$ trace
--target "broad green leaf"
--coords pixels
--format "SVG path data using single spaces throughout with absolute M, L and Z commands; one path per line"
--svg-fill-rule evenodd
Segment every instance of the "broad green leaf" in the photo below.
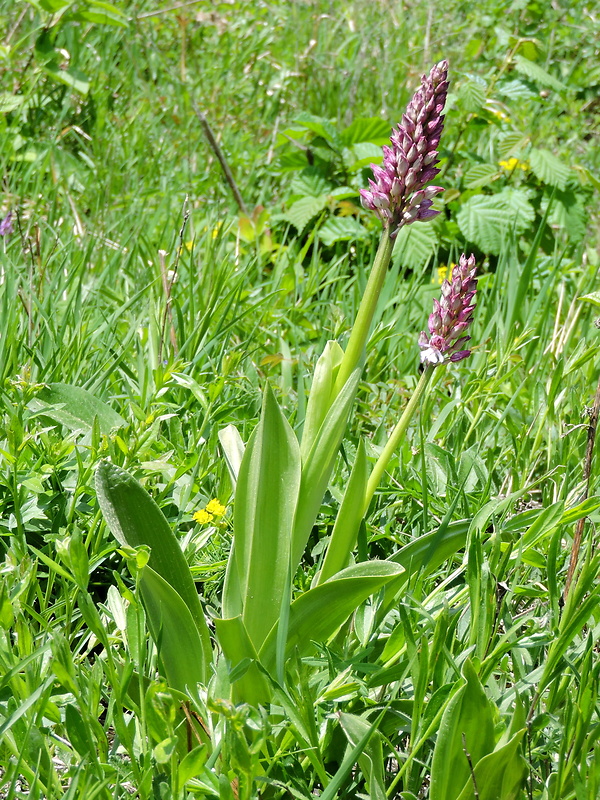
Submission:
M 551 536 L 558 525 L 561 524 L 563 518 L 564 502 L 561 501 L 550 506 L 542 511 L 535 521 L 523 535 L 518 538 L 518 545 L 511 554 L 511 559 L 516 560 L 530 548 L 534 547 L 543 539 Z
M 499 173 L 498 167 L 494 165 L 485 163 L 487 164 L 477 164 L 468 169 L 465 175 L 465 183 L 468 188 L 479 188 L 490 183 L 498 177 Z
M 421 270 L 434 256 L 438 247 L 438 241 L 434 229 L 429 225 L 414 224 L 400 228 L 393 253 L 393 262 L 414 270 Z
M 515 66 L 516 70 L 531 80 L 543 86 L 545 86 L 559 92 L 565 91 L 567 87 L 561 82 L 536 63 L 517 54 L 514 59 Z
M 511 131 L 503 135 L 498 144 L 498 152 L 500 159 L 506 159 L 514 154 L 526 141 L 526 135 L 522 133 Z
M 412 542 L 402 548 L 392 556 L 391 560 L 403 566 L 409 576 L 423 569 L 427 569 L 428 574 L 433 571 L 466 545 L 467 535 L 471 522 L 470 520 L 459 520 L 417 538 Z
M 98 24 L 102 24 L 120 27 L 128 27 L 128 20 L 121 10 L 109 3 L 98 0 L 87 0 L 86 5 L 78 10 L 72 18 Z
M 69 740 L 73 748 L 81 758 L 94 758 L 96 754 L 95 744 L 93 743 L 90 730 L 87 724 L 83 719 L 80 710 L 76 708 L 73 704 L 68 703 L 65 708 L 65 726 Z
M 549 214 L 549 222 L 561 228 L 567 232 L 570 242 L 578 242 L 585 236 L 588 217 L 582 194 L 571 190 L 561 191 L 557 189 L 553 194 L 553 200 Z M 541 207 L 544 212 L 548 206 L 549 198 L 543 197 Z
M 329 195 L 334 188 L 333 184 L 329 181 L 318 171 L 313 168 L 307 168 L 293 178 L 290 186 L 289 193 L 292 198 L 296 196 L 318 198 Z
M 302 113 L 296 118 L 295 123 L 311 131 L 324 139 L 329 143 L 336 147 L 341 147 L 340 135 L 337 129 L 328 119 L 307 113 Z
M 219 430 L 218 435 L 219 441 L 221 445 L 233 486 L 236 484 L 245 448 L 244 444 L 238 431 L 234 425 L 230 424 L 223 429 Z
M 330 408 L 333 399 L 332 395 L 338 370 L 344 355 L 342 348 L 336 341 L 330 340 L 326 344 L 322 354 L 318 359 L 315 369 L 307 406 L 302 435 L 301 446 L 301 455 L 303 462 L 307 458 L 320 428 Z
M 150 631 L 156 644 L 168 683 L 171 687 L 198 699 L 197 684 L 206 685 L 208 678 L 208 670 L 207 666 L 210 656 L 206 651 L 197 627 L 188 607 L 174 588 L 148 565 L 141 571 L 140 586 Z
M 580 297 L 577 299 L 584 301 L 589 302 L 597 306 L 600 306 L 600 291 L 596 291 Z
M 572 174 L 571 169 L 552 153 L 549 150 L 541 148 L 532 148 L 529 157 L 529 162 L 532 170 L 538 179 L 551 186 L 564 190 L 567 182 Z
M 345 756 L 337 771 L 320 796 L 320 800 L 335 800 L 340 789 L 346 780 L 352 769 L 367 746 L 370 739 L 380 723 L 384 712 L 382 712 L 379 716 L 364 733 L 352 749 Z
M 29 403 L 29 407 L 36 412 L 40 412 L 63 425 L 73 432 L 91 432 L 96 418 L 102 434 L 108 434 L 114 429 L 128 425 L 126 420 L 109 406 L 84 389 L 78 387 L 60 383 L 52 383 L 43 387 Z
M 385 760 L 383 755 L 382 738 L 376 729 L 372 733 L 358 758 L 358 763 L 366 781 L 369 800 L 387 800 L 384 768 Z M 340 723 L 351 747 L 355 747 L 372 729 L 372 724 L 358 716 L 342 712 L 340 716 Z
M 15 110 L 25 103 L 26 97 L 22 95 L 15 95 L 8 92 L 0 92 L 0 113 L 8 113 Z
M 344 151 L 345 158 L 348 163 L 348 168 L 351 173 L 357 172 L 362 169 L 369 167 L 371 163 L 380 164 L 383 158 L 381 146 L 372 143 L 362 142 L 353 145 L 348 149 Z
M 178 767 L 178 780 L 180 786 L 184 786 L 191 779 L 200 774 L 207 760 L 208 752 L 206 745 L 199 745 L 185 755 Z
M 485 756 L 474 765 L 474 773 L 477 790 L 476 795 L 472 775 L 468 778 L 464 788 L 456 800 L 515 800 L 520 796 L 520 791 L 528 771 L 528 763 L 519 752 L 520 744 L 526 731 L 522 729 L 515 734 L 508 743 Z
M 471 662 L 467 660 L 462 668 L 465 682 L 453 696 L 444 710 L 434 750 L 431 771 L 430 800 L 456 800 L 470 776 L 470 768 L 465 749 L 469 754 L 472 764 L 476 764 L 494 749 L 494 726 L 491 707 Z
M 364 600 L 401 574 L 403 570 L 400 566 L 388 562 L 372 561 L 358 564 L 343 570 L 328 581 L 302 594 L 291 604 L 286 647 L 288 657 L 297 647 L 300 657 L 309 651 L 313 642 L 326 642 Z M 271 630 L 259 654 L 260 661 L 272 675 L 275 667 L 277 628 Z
M 486 98 L 486 86 L 478 80 L 470 80 L 461 85 L 458 91 L 457 95 L 465 110 L 469 112 L 477 112 L 481 110 L 485 104 Z
M 328 200 L 328 195 L 322 195 L 318 197 L 304 197 L 292 204 L 288 210 L 282 216 L 283 219 L 288 221 L 296 227 L 299 232 L 303 231 L 310 221 L 326 207 Z
M 332 404 L 315 438 L 310 451 L 302 464 L 302 474 L 296 516 L 294 521 L 291 556 L 292 573 L 300 562 L 309 536 L 322 503 L 331 475 L 342 439 L 346 430 L 349 414 L 354 401 L 362 370 L 358 367 L 352 374 Z
M 341 133 L 341 140 L 346 147 L 360 143 L 368 142 L 381 146 L 387 143 L 390 137 L 392 128 L 389 122 L 378 117 L 372 117 L 368 118 L 357 118 L 346 128 Z
M 358 532 L 364 511 L 366 487 L 368 478 L 368 468 L 364 440 L 361 439 L 356 454 L 354 465 L 339 509 L 323 563 L 315 585 L 320 585 L 339 572 L 347 566 L 350 555 L 355 545 Z
M 83 96 L 88 94 L 90 87 L 90 82 L 89 78 L 78 70 L 72 69 L 63 69 L 55 68 L 54 64 L 45 67 L 44 70 L 49 76 L 66 85 Z
M 266 678 L 257 666 L 258 658 L 241 616 L 233 618 L 215 620 L 215 628 L 218 640 L 229 666 L 233 700 L 237 703 L 246 702 L 256 706 L 268 702 L 270 691 Z M 247 669 L 236 678 L 235 673 L 236 667 L 245 661 L 249 664 Z
M 109 528 L 119 543 L 135 548 L 144 545 L 150 548 L 149 567 L 167 582 L 182 599 L 191 614 L 201 639 L 204 656 L 203 668 L 207 671 L 211 656 L 210 637 L 197 591 L 189 568 L 177 539 L 159 507 L 135 478 L 119 467 L 107 461 L 101 461 L 96 471 L 96 488 L 99 504 Z
M 456 217 L 460 230 L 468 241 L 475 244 L 486 253 L 499 254 L 503 246 L 508 240 L 512 232 L 518 232 L 528 225 L 531 220 L 530 207 L 527 203 L 527 214 L 523 215 L 515 204 L 514 197 L 501 193 L 493 196 L 476 195 L 468 199 L 461 208 Z
M 300 453 L 296 437 L 280 409 L 269 386 L 265 390 L 260 421 L 248 444 L 242 460 L 236 486 L 234 516 L 234 552 L 243 610 L 242 615 L 250 639 L 258 650 L 270 630 L 279 619 L 283 604 L 290 604 L 285 587 L 289 589 L 291 536 L 300 483 Z
M 347 217 L 335 216 L 327 220 L 319 229 L 318 236 L 326 246 L 330 246 L 336 242 L 341 241 L 352 241 L 370 238 L 370 234 L 364 226 L 353 217 Z

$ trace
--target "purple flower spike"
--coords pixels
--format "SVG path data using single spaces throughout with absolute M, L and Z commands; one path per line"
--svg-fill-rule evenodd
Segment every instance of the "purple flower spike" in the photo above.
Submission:
M 443 112 L 448 88 L 448 61 L 443 61 L 433 67 L 429 74 L 422 77 L 421 86 L 415 93 L 408 106 L 400 124 L 391 133 L 391 146 L 383 146 L 383 166 L 371 165 L 375 181 L 369 180 L 370 190 L 360 190 L 362 206 L 377 214 L 394 238 L 402 226 L 421 220 L 431 219 L 439 213 L 431 208 L 433 197 L 443 191 L 443 187 L 431 186 L 424 188 L 439 172 L 437 148 L 443 131 Z
M 8 235 L 13 232 L 12 219 L 12 212 L 9 211 L 7 215 L 0 221 L 0 236 L 3 237 Z
M 425 331 L 420 333 L 421 362 L 436 366 L 448 361 L 459 361 L 469 356 L 471 351 L 463 347 L 471 337 L 464 335 L 471 322 L 474 309 L 477 285 L 475 258 L 472 254 L 468 259 L 464 254 L 460 256 L 459 264 L 453 268 L 450 281 L 444 280 L 441 289 L 441 300 L 434 299 L 433 311 L 428 320 L 429 337 Z

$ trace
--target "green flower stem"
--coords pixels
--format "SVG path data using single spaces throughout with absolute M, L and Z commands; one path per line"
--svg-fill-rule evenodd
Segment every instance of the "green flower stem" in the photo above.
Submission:
M 433 374 L 436 365 L 427 364 L 415 389 L 411 398 L 388 440 L 372 471 L 367 484 L 364 507 L 365 514 L 373 496 L 381 480 L 389 462 L 401 441 L 425 391 Z
M 340 365 L 336 382 L 334 396 L 337 396 L 358 364 L 363 354 L 368 338 L 372 321 L 387 272 L 393 250 L 394 242 L 390 235 L 389 227 L 385 226 L 383 231 L 364 294 L 356 317 L 345 353 Z

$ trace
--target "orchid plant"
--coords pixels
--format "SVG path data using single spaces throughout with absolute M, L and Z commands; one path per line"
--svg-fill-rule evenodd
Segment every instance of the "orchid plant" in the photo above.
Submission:
M 434 370 L 448 362 L 467 358 L 467 331 L 473 315 L 477 280 L 474 256 L 462 256 L 451 277 L 444 282 L 419 343 L 424 368 L 419 383 L 375 464 L 370 465 L 361 441 L 323 560 L 310 588 L 297 595 L 293 583 L 326 492 L 351 415 L 377 305 L 398 232 L 403 226 L 426 221 L 438 214 L 432 201 L 443 189 L 429 184 L 438 172 L 438 147 L 443 130 L 448 64 L 442 60 L 423 79 L 383 154 L 383 166 L 372 165 L 374 179 L 362 194 L 362 203 L 382 220 L 381 240 L 360 307 L 345 350 L 335 341 L 328 342 L 316 366 L 300 441 L 290 426 L 269 386 L 265 387 L 260 422 L 246 445 L 233 426 L 220 432 L 220 440 L 235 488 L 233 538 L 222 594 L 221 617 L 215 620 L 213 641 L 192 576 L 177 539 L 157 505 L 133 477 L 107 460 L 99 465 L 96 480 L 98 498 L 108 526 L 122 546 L 136 549 L 138 586 L 164 674 L 170 686 L 192 702 L 206 730 L 211 724 L 205 696 L 264 706 L 286 685 L 289 658 L 308 655 L 314 642 L 327 642 L 367 598 L 385 588 L 388 604 L 393 602 L 411 574 L 423 568 L 434 569 L 464 544 L 464 533 L 448 528 L 443 537 L 428 534 L 400 550 L 388 561 L 352 562 L 357 533 L 374 494 L 416 410 Z

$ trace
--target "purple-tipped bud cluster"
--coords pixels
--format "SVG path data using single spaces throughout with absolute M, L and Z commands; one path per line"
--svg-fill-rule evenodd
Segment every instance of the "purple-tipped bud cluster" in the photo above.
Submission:
M 13 229 L 12 220 L 12 212 L 9 211 L 7 215 L 0 221 L 0 236 L 3 237 L 8 235 L 12 233 Z
M 459 264 L 453 268 L 450 281 L 446 280 L 441 285 L 441 300 L 434 299 L 434 309 L 428 320 L 429 336 L 423 331 L 418 339 L 421 350 L 421 361 L 427 364 L 438 365 L 448 361 L 459 361 L 469 356 L 471 351 L 462 348 L 471 337 L 464 335 L 472 320 L 477 286 L 475 259 L 474 254 L 467 258 L 464 254 L 460 257 Z
M 436 167 L 438 160 L 438 147 L 443 130 L 444 118 L 442 114 L 446 100 L 448 85 L 448 61 L 443 61 L 433 67 L 428 75 L 422 77 L 421 86 L 415 93 L 408 106 L 400 124 L 391 133 L 391 146 L 383 146 L 383 166 L 371 165 L 375 180 L 369 180 L 370 190 L 360 190 L 362 205 L 377 214 L 395 237 L 402 226 L 420 220 L 430 219 L 439 213 L 431 208 L 433 198 L 442 191 L 443 187 L 431 186 L 424 188 L 440 171 Z

